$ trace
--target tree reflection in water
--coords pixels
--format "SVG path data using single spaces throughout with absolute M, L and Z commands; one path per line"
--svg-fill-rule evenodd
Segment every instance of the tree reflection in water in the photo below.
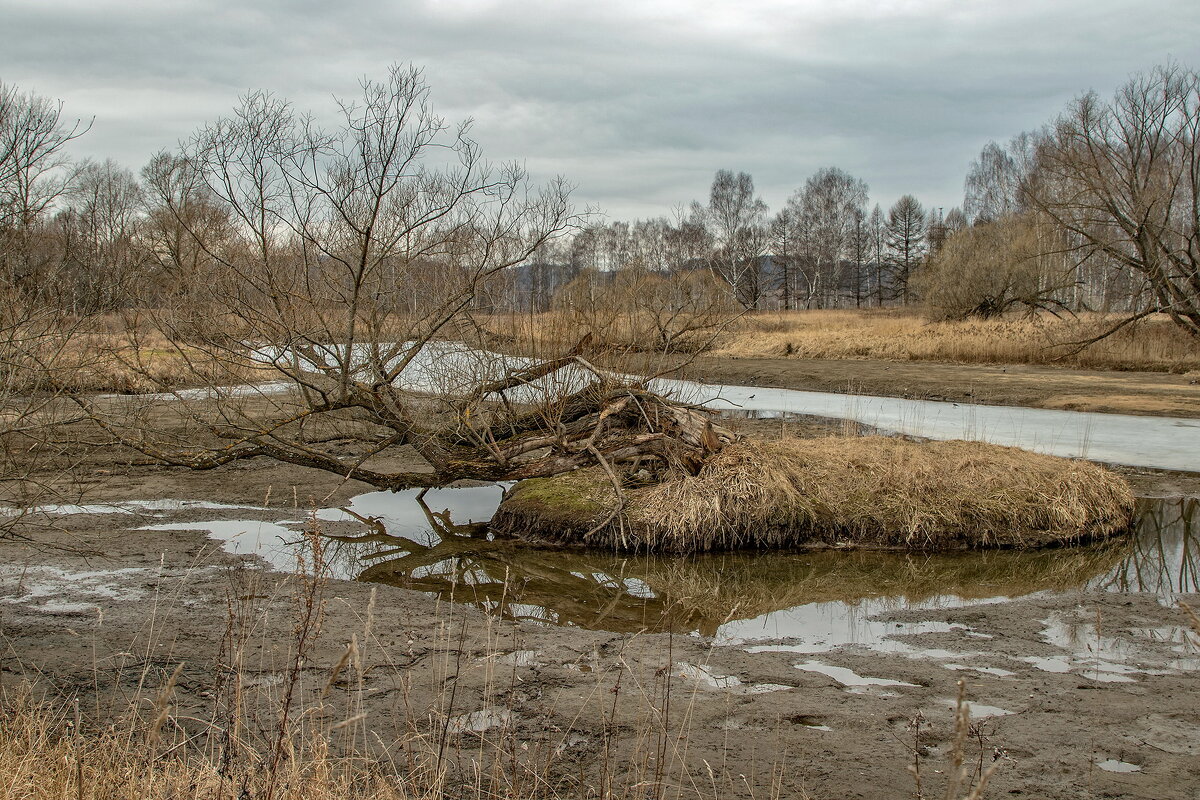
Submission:
M 1089 582 L 1089 588 L 1120 592 L 1147 592 L 1157 594 L 1168 600 L 1175 595 L 1200 591 L 1200 499 L 1193 498 L 1147 499 L 1140 501 L 1137 527 L 1126 547 L 1127 553 L 1113 569 Z
M 456 524 L 450 511 L 433 511 L 422 496 L 384 495 L 417 507 L 378 517 L 344 509 L 369 531 L 361 536 L 336 536 L 330 555 L 341 565 L 338 573 L 430 593 L 454 602 L 469 603 L 505 618 L 625 632 L 662 631 L 714 633 L 721 624 L 812 603 L 840 602 L 853 605 L 869 599 L 892 598 L 898 606 L 947 596 L 974 599 L 1086 588 L 1124 592 L 1145 591 L 1167 596 L 1200 588 L 1197 558 L 1200 547 L 1200 521 L 1195 498 L 1143 501 L 1139 523 L 1132 535 L 1102 544 L 1032 551 L 980 551 L 934 554 L 857 551 L 827 551 L 713 554 L 684 557 L 636 556 L 540 547 L 521 541 L 492 538 L 485 523 Z M 394 520 L 419 513 L 426 525 L 396 524 Z

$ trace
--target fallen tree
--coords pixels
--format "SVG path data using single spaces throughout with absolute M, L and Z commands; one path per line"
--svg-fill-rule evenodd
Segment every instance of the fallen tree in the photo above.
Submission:
M 213 444 L 205 446 L 170 446 L 164 425 L 146 421 L 147 411 L 163 397 L 141 402 L 138 413 L 129 409 L 137 397 L 113 410 L 110 399 L 75 396 L 75 402 L 114 439 L 163 463 L 203 470 L 259 456 L 329 472 L 391 490 L 444 485 L 462 480 L 507 481 L 550 476 L 598 464 L 616 481 L 614 465 L 659 471 L 698 472 L 707 459 L 738 437 L 714 420 L 712 412 L 648 391 L 643 383 L 629 382 L 597 369 L 575 355 L 513 370 L 502 379 L 482 383 L 467 395 L 434 395 L 406 390 L 390 384 L 373 386 L 352 382 L 324 402 L 304 403 L 293 392 L 279 397 L 230 391 L 229 396 L 191 397 L 184 391 L 174 396 L 181 407 L 176 417 L 199 439 L 205 427 Z M 594 378 L 572 393 L 538 392 L 540 400 L 511 401 L 506 394 L 584 363 Z M 387 452 L 408 447 L 425 462 L 417 468 L 390 470 L 375 465 Z M 206 407 L 222 420 L 205 424 L 202 419 Z M 187 441 L 181 425 L 171 432 L 172 439 Z
M 74 401 L 114 439 L 161 462 L 203 470 L 259 456 L 318 469 L 390 489 L 442 485 L 459 480 L 510 480 L 556 474 L 599 463 L 611 474 L 618 464 L 693 471 L 733 437 L 699 409 L 656 394 L 606 364 L 604 370 L 581 358 L 584 343 L 536 358 L 517 358 L 487 349 L 529 350 L 503 331 L 490 330 L 477 319 L 487 287 L 581 221 L 569 204 L 569 188 L 560 180 L 537 188 L 519 165 L 490 166 L 464 126 L 452 127 L 432 112 L 422 74 L 412 67 L 394 67 L 384 81 L 363 83 L 361 97 L 339 102 L 340 123 L 328 131 L 268 92 L 249 93 L 231 116 L 205 125 L 174 153 L 159 154 L 145 174 L 155 216 L 188 241 L 189 259 L 176 265 L 177 287 L 172 298 L 146 297 L 120 334 L 106 339 L 96 361 L 119 365 L 140 384 L 168 394 L 138 398 L 94 398 L 75 392 Z M 179 374 L 165 376 L 155 361 L 172 363 Z M 642 353 L 638 374 L 656 372 Z

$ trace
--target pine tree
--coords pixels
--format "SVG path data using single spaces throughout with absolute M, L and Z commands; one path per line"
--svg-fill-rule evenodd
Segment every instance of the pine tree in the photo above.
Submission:
M 913 272 L 922 261 L 926 251 L 926 217 L 922 206 L 912 195 L 904 195 L 889 209 L 887 227 L 887 243 L 888 249 L 887 264 L 891 280 L 892 297 L 899 297 L 903 305 L 907 305 L 911 299 L 909 282 Z

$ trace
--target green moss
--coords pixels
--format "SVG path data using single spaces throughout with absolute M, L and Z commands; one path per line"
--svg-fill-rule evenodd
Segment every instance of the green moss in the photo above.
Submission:
M 493 519 L 491 527 L 498 532 L 522 536 L 528 538 L 538 538 L 544 534 L 546 538 L 557 539 L 564 535 L 579 536 L 591 529 L 609 514 L 614 502 L 614 493 L 606 475 L 598 469 L 585 469 L 554 477 L 525 479 L 514 486 L 505 499 L 501 512 Z
M 519 504 L 550 507 L 574 515 L 595 515 L 604 510 L 610 501 L 612 490 L 606 486 L 606 478 L 592 474 L 592 470 L 581 470 L 570 474 L 556 477 L 528 479 L 517 484 L 509 495 L 508 502 Z

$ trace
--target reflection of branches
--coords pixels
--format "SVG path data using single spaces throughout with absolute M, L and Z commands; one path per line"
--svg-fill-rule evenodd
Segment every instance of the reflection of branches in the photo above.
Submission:
M 1124 591 L 1171 593 L 1188 593 L 1197 591 L 1200 585 L 1200 519 L 1197 515 L 1200 501 L 1194 498 L 1180 498 L 1169 500 L 1145 500 L 1140 508 L 1137 528 L 1119 565 L 1092 584 L 1097 588 Z
M 993 551 L 984 553 L 918 554 L 825 551 L 790 553 L 701 555 L 687 558 L 644 556 L 618 558 L 607 553 L 537 547 L 521 541 L 487 538 L 481 525 L 455 524 L 449 511 L 433 512 L 424 502 L 419 503 L 433 536 L 388 533 L 385 521 L 348 512 L 368 527 L 365 535 L 337 537 L 354 574 L 361 580 L 383 582 L 437 595 L 443 599 L 470 603 L 507 619 L 531 619 L 623 632 L 672 630 L 712 635 L 730 619 L 746 619 L 806 604 L 893 597 L 913 602 L 950 594 L 969 598 L 1073 589 L 1120 570 L 1126 549 L 1109 544 L 1041 551 Z

